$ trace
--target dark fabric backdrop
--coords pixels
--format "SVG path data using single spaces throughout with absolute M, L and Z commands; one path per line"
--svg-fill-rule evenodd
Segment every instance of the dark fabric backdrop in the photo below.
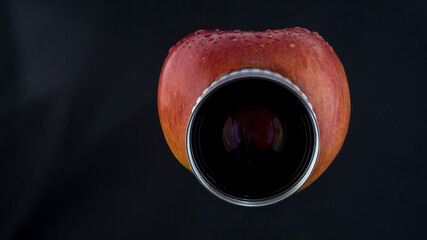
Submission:
M 426 140 L 426 79 L 427 7 L 425 1 L 175 1 L 168 2 L 124 1 L 16 1 L 0 2 L 0 239 L 322 239 L 426 239 Z M 289 199 L 272 206 L 254 209 L 234 206 L 221 201 L 206 191 L 191 174 L 176 161 L 167 146 L 161 130 L 156 107 L 156 93 L 159 74 L 169 48 L 187 34 L 199 29 L 252 30 L 276 29 L 301 26 L 320 33 L 333 47 L 345 67 L 352 97 L 352 113 L 349 133 L 340 154 L 326 172 L 309 188 Z

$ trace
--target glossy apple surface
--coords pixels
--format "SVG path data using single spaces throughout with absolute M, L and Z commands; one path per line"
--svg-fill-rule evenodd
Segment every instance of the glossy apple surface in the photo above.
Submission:
M 321 175 L 335 158 L 342 146 L 347 132 L 350 116 L 350 95 L 346 75 L 342 64 L 330 45 L 317 33 L 297 27 L 279 30 L 268 30 L 264 32 L 240 31 L 200 30 L 185 37 L 174 46 L 170 50 L 161 72 L 158 91 L 158 110 L 162 128 L 167 142 L 174 155 L 187 169 L 191 170 L 186 154 L 186 128 L 194 105 L 203 92 L 213 81 L 234 70 L 253 67 L 266 69 L 280 74 L 289 79 L 305 93 L 317 117 L 320 133 L 320 152 L 316 166 L 310 177 L 301 189 L 305 188 Z

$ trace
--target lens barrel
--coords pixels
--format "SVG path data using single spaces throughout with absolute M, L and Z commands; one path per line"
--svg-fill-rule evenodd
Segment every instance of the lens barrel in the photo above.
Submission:
M 186 140 L 187 156 L 193 171 L 200 182 L 211 192 L 218 197 L 234 204 L 246 206 L 262 206 L 271 204 L 287 198 L 298 190 L 309 177 L 316 163 L 319 150 L 319 132 L 316 117 L 309 102 L 303 93 L 285 77 L 267 70 L 252 68 L 232 72 L 217 80 L 204 91 L 194 108 L 188 124 Z

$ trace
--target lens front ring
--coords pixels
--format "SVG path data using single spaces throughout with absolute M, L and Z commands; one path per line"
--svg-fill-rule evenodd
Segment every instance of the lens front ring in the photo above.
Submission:
M 273 204 L 286 198 L 297 192 L 306 181 L 308 179 L 314 168 L 318 157 L 320 143 L 319 130 L 315 114 L 310 103 L 300 89 L 289 80 L 277 73 L 262 69 L 254 68 L 248 68 L 246 69 L 236 70 L 222 77 L 211 84 L 201 95 L 193 109 L 187 128 L 186 142 L 187 154 L 191 167 L 197 179 L 201 182 L 203 186 L 216 196 L 223 200 L 237 205 L 246 206 L 263 206 Z M 271 197 L 258 199 L 247 199 L 233 196 L 222 191 L 216 186 L 210 182 L 198 165 L 193 153 L 194 144 L 191 138 L 193 131 L 194 131 L 195 117 L 203 104 L 212 94 L 226 85 L 245 78 L 258 78 L 276 83 L 293 93 L 303 105 L 308 114 L 308 117 L 313 129 L 313 135 L 314 137 L 312 153 L 308 163 L 298 180 L 298 181 L 281 193 Z

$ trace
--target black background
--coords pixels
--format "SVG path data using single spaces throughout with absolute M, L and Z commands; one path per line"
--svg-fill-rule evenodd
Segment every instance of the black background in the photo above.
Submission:
M 0 239 L 197 239 L 420 239 L 426 237 L 426 178 L 427 166 L 425 154 L 426 81 L 427 7 L 424 1 L 187 1 L 161 2 L 129 1 L 58 1 L 18 1 L 0 2 Z M 352 114 L 348 137 L 338 157 L 322 177 L 307 189 L 291 198 L 272 206 L 254 209 L 234 206 L 221 201 L 203 189 L 196 179 L 175 160 L 164 139 L 157 114 L 156 95 L 159 74 L 169 48 L 187 34 L 199 29 L 250 30 L 277 29 L 300 26 L 320 33 L 333 47 L 346 69 L 352 100 Z

